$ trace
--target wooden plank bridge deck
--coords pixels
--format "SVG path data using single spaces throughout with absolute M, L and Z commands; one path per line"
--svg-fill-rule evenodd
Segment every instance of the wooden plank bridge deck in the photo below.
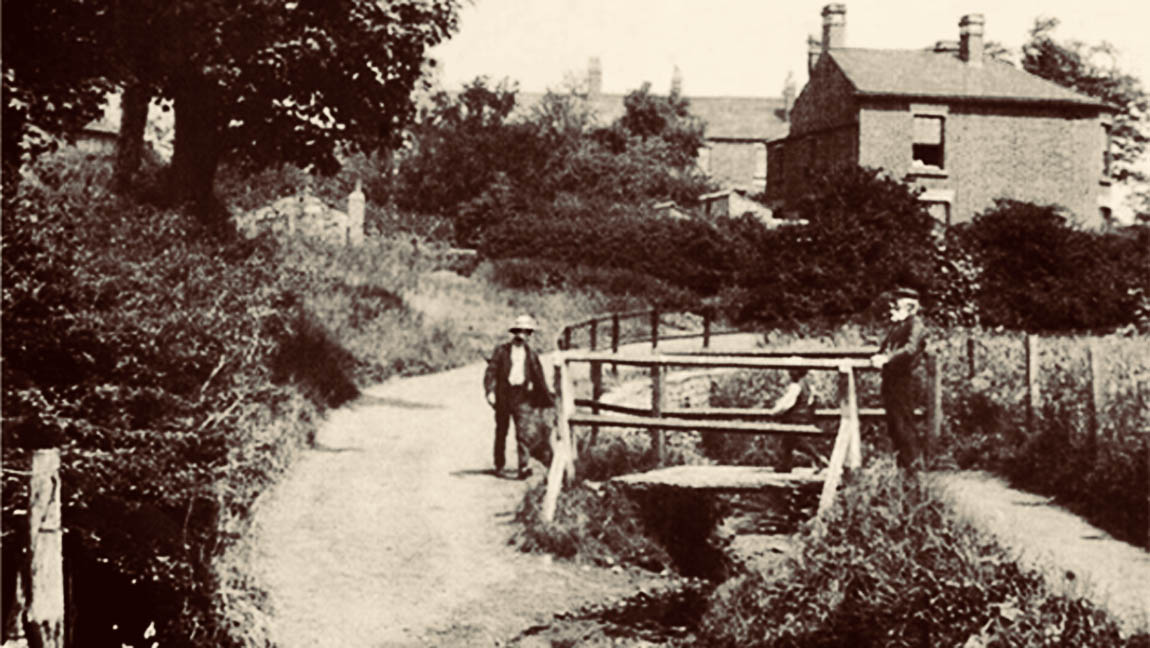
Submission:
M 614 477 L 609 481 L 633 488 L 668 487 L 695 490 L 726 491 L 742 491 L 772 488 L 793 489 L 812 484 L 821 484 L 824 480 L 824 474 L 817 474 L 811 469 L 800 469 L 787 473 L 776 472 L 772 467 L 756 466 L 682 465 Z

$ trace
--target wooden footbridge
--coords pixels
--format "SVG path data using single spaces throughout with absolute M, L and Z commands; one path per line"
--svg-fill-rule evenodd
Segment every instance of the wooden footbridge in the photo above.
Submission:
M 884 416 L 883 409 L 859 408 L 856 373 L 875 370 L 870 359 L 878 347 L 848 347 L 813 349 L 780 349 L 714 350 L 711 343 L 715 336 L 744 332 L 730 330 L 712 331 L 712 317 L 702 314 L 702 331 L 668 333 L 662 326 L 663 315 L 656 310 L 599 317 L 564 328 L 554 369 L 558 414 L 552 437 L 553 451 L 543 509 L 544 519 L 552 520 L 562 483 L 574 481 L 580 443 L 576 443 L 576 426 L 592 428 L 588 446 L 594 443 L 599 427 L 648 429 L 660 467 L 648 472 L 616 477 L 616 481 L 634 485 L 667 485 L 725 491 L 798 486 L 814 482 L 823 483 L 818 509 L 820 513 L 830 507 L 845 470 L 861 467 L 860 416 Z M 815 371 L 832 371 L 838 373 L 838 402 L 836 408 L 816 410 L 816 418 L 838 420 L 829 465 L 817 474 L 811 469 L 780 472 L 764 467 L 730 466 L 666 466 L 666 431 L 697 431 L 704 434 L 717 433 L 826 438 L 829 434 L 820 425 L 786 423 L 770 420 L 761 409 L 668 407 L 666 384 L 672 370 L 718 371 L 735 369 L 761 370 L 803 368 Z M 647 408 L 605 402 L 602 377 L 603 367 L 636 367 L 649 373 L 651 402 Z M 930 393 L 927 411 L 932 432 L 938 430 L 940 395 L 935 361 L 928 357 Z M 576 397 L 573 366 L 589 365 L 591 398 Z M 659 350 L 659 340 L 699 338 L 702 347 L 684 351 Z M 650 337 L 623 334 L 623 320 L 636 318 L 650 323 Z M 650 353 L 621 353 L 621 343 L 651 342 Z M 599 349 L 598 329 L 610 323 L 610 351 Z M 587 330 L 585 351 L 574 348 L 578 333 Z

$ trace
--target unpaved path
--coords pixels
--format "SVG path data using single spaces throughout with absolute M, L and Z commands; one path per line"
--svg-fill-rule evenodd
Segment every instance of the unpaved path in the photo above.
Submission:
M 392 381 L 368 390 L 358 401 L 334 413 L 324 424 L 318 438 L 319 449 L 306 452 L 283 483 L 261 505 L 257 514 L 258 571 L 269 591 L 275 612 L 273 639 L 280 646 L 494 646 L 554 614 L 589 603 L 632 593 L 648 576 L 579 567 L 521 553 L 508 544 L 511 516 L 528 483 L 490 475 L 493 416 L 482 395 L 482 365 L 474 365 L 444 373 Z
M 256 514 L 256 571 L 269 593 L 274 610 L 273 639 L 278 646 L 496 646 L 563 611 L 659 585 L 658 578 L 645 573 L 584 568 L 521 553 L 509 545 L 511 515 L 529 484 L 490 475 L 493 417 L 481 394 L 482 364 L 431 375 L 393 380 L 367 390 L 359 400 L 331 414 L 320 430 L 317 449 L 306 451 L 283 482 L 261 501 Z M 1046 555 L 1057 565 L 1070 558 L 1061 553 L 1060 528 L 1071 522 L 1038 522 L 1043 506 L 1012 506 L 1018 495 L 966 486 L 952 489 L 959 504 L 997 511 L 1022 532 L 1009 535 L 1007 543 Z M 1125 592 L 1129 587 L 1125 565 L 1146 565 L 1146 554 L 1111 540 L 1094 542 L 1091 562 L 1116 566 L 1113 570 L 1092 572 L 1091 580 L 1105 592 Z M 723 347 L 754 344 L 752 336 L 733 336 Z M 1069 535 L 1088 535 L 1077 521 Z
M 1010 488 L 1001 478 L 982 472 L 936 473 L 933 478 L 951 495 L 958 511 L 981 528 L 994 534 L 999 541 L 1019 554 L 1021 559 L 1045 572 L 1050 583 L 1066 593 L 1088 597 L 1121 620 L 1127 631 L 1146 630 L 1150 621 L 1150 553 L 1115 539 L 1044 497 Z

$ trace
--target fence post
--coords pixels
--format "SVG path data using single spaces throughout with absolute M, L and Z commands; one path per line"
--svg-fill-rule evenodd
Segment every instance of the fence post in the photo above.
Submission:
M 64 620 L 64 590 L 62 556 L 61 502 L 59 471 L 60 461 L 59 449 L 38 449 L 33 454 L 28 511 L 31 592 L 27 611 L 29 644 L 50 648 L 61 648 L 63 644 Z
M 612 314 L 612 353 L 617 354 L 619 350 L 620 336 L 620 321 L 619 314 L 616 312 Z M 613 363 L 611 366 L 613 375 L 618 376 L 618 365 Z
M 977 368 L 975 355 L 976 349 L 976 341 L 973 335 L 968 337 L 966 342 L 968 366 L 968 377 L 973 379 L 976 375 Z
M 1028 333 L 1025 339 L 1026 367 L 1027 397 L 1027 433 L 1032 436 L 1036 431 L 1036 413 L 1039 402 L 1038 377 L 1039 366 L 1036 345 L 1036 336 Z
M 852 400 L 857 404 L 854 392 L 853 372 L 848 368 L 840 368 L 839 379 L 839 399 L 840 423 L 820 497 L 818 511 L 820 515 L 830 507 L 842 478 L 842 473 L 856 436 L 858 422 L 857 411 L 852 414 L 851 405 Z
M 554 367 L 554 387 L 556 391 L 557 424 L 550 436 L 552 458 L 548 473 L 542 511 L 542 519 L 547 523 L 551 523 L 554 518 L 559 492 L 561 488 L 568 463 L 570 427 L 569 420 L 570 411 L 567 407 L 569 396 L 565 391 L 568 382 L 565 358 L 560 357 Z
M 652 389 L 652 417 L 661 418 L 664 408 L 664 365 L 656 364 L 651 367 Z M 661 428 L 653 428 L 651 431 L 653 443 L 657 458 L 657 465 L 661 467 L 665 465 L 666 455 L 665 437 L 667 432 Z
M 928 433 L 926 443 L 926 450 L 924 458 L 929 466 L 929 461 L 933 456 L 941 437 L 942 421 L 941 372 L 939 368 L 939 360 L 937 352 L 930 352 L 926 354 L 927 390 L 927 397 Z
M 594 402 L 591 409 L 593 414 L 600 414 L 600 409 L 598 404 L 603 395 L 602 374 L 602 362 L 593 360 L 590 364 L 590 377 L 592 385 L 592 399 Z M 595 444 L 600 426 L 594 424 L 591 428 L 591 433 L 587 448 Z
M 1100 366 L 1098 338 L 1092 337 L 1088 341 L 1087 351 L 1089 366 L 1089 375 L 1091 391 L 1090 410 L 1090 423 L 1088 445 L 1091 461 L 1095 460 L 1098 444 L 1098 439 L 1100 431 L 1100 422 L 1099 409 L 1103 401 Z
M 659 320 L 660 315 L 658 309 L 652 309 L 650 316 L 652 350 L 656 349 L 658 344 Z
M 703 315 L 703 348 L 709 348 L 710 344 L 712 321 L 711 312 L 711 308 L 705 308 Z
M 598 320 L 592 319 L 589 326 L 589 342 L 590 350 L 594 351 L 597 349 L 598 325 Z
M 567 350 L 571 349 L 572 329 L 570 326 L 564 327 L 563 336 L 563 346 L 562 350 Z

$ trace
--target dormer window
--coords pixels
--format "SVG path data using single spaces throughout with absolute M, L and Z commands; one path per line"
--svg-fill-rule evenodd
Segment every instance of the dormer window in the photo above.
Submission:
M 915 165 L 944 169 L 944 141 L 945 129 L 943 116 L 935 115 L 923 115 L 915 114 L 914 119 L 912 156 Z

